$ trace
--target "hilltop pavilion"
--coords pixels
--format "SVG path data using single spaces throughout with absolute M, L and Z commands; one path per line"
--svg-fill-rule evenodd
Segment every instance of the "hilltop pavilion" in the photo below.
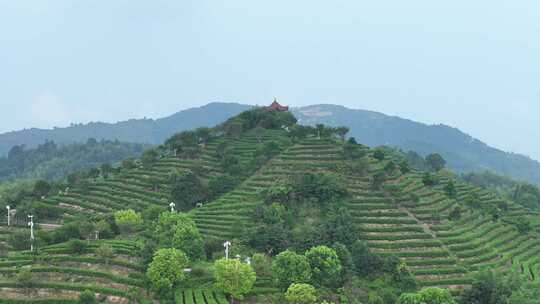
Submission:
M 269 111 L 288 111 L 289 109 L 289 107 L 287 106 L 282 106 L 282 105 L 278 103 L 276 98 L 274 98 L 274 100 L 270 106 L 264 108 Z

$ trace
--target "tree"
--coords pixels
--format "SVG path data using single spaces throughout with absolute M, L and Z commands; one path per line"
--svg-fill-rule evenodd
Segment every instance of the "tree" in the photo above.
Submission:
M 208 189 L 211 197 L 215 198 L 222 194 L 228 192 L 234 188 L 240 181 L 238 177 L 235 177 L 228 174 L 224 174 L 219 176 L 211 176 L 208 183 Z
M 437 288 L 435 287 L 428 288 L 422 289 L 419 293 L 422 299 L 424 304 L 454 304 L 456 303 L 448 289 Z
M 68 243 L 67 241 L 66 247 L 68 248 L 69 252 L 74 253 L 81 254 L 87 251 L 88 245 L 84 242 L 78 239 L 71 239 Z
M 272 271 L 279 287 L 285 289 L 293 283 L 308 283 L 311 279 L 311 268 L 306 257 L 289 250 L 286 250 L 277 255 L 274 259 L 272 265 Z
M 97 256 L 105 260 L 106 264 L 108 264 L 109 260 L 113 258 L 114 256 L 114 251 L 111 245 L 103 243 L 100 247 L 97 248 L 95 252 Z
M 460 219 L 461 217 L 461 208 L 459 206 L 455 206 L 450 213 L 448 217 L 450 221 L 456 221 Z
M 316 124 L 315 126 L 317 134 L 317 138 L 319 138 L 319 139 L 324 135 L 325 127 L 323 124 Z
M 358 240 L 353 245 L 351 249 L 351 254 L 356 273 L 362 276 L 366 276 L 371 274 L 376 273 L 382 270 L 383 261 L 380 257 L 370 252 L 369 248 L 365 242 Z
M 85 290 L 79 294 L 79 302 L 82 304 L 92 304 L 97 303 L 96 297 L 94 293 L 92 291 L 88 290 Z
M 198 139 L 199 143 L 206 145 L 211 138 L 212 136 L 212 129 L 211 129 L 207 127 L 200 127 L 195 130 L 195 133 Z
M 449 198 L 456 198 L 457 194 L 457 191 L 453 180 L 451 180 L 445 185 L 444 190 L 446 194 Z
M 32 193 L 36 198 L 40 198 L 47 195 L 51 189 L 51 187 L 49 183 L 47 181 L 43 180 L 38 180 L 34 185 Z
M 305 255 L 310 265 L 312 272 L 312 280 L 316 285 L 328 287 L 336 287 L 340 277 L 341 271 L 341 264 L 339 258 L 334 250 L 326 246 L 316 246 L 307 251 Z
M 102 176 L 105 178 L 106 178 L 113 172 L 113 168 L 110 164 L 106 163 L 103 163 L 100 167 L 100 171 Z
M 139 230 L 142 226 L 143 222 L 142 216 L 138 213 L 131 209 L 125 210 L 119 210 L 114 213 L 115 223 L 116 225 L 122 233 L 129 234 Z
M 446 164 L 446 162 L 442 157 L 442 156 L 437 153 L 433 153 L 435 154 L 430 154 L 426 156 L 426 161 L 428 165 L 433 171 L 437 172 L 444 168 Z
M 204 190 L 201 182 L 197 176 L 190 170 L 186 170 L 182 171 L 177 171 L 171 174 L 169 178 L 169 181 L 171 185 L 170 195 L 172 200 L 176 203 L 176 207 L 180 210 L 187 211 L 195 207 L 196 203 L 200 202 L 204 197 Z
M 180 250 L 173 248 L 163 248 L 158 250 L 154 253 L 152 262 L 150 263 L 147 271 L 147 275 L 156 291 L 161 294 L 167 294 L 172 289 L 177 286 L 185 280 L 186 276 L 184 269 L 188 266 L 189 260 L 185 253 Z
M 182 250 L 191 260 L 197 260 L 203 257 L 204 253 L 204 242 L 194 222 L 187 214 L 179 212 L 175 213 L 165 212 L 160 215 L 154 232 L 158 239 L 160 246 L 165 247 L 173 247 Z
M 256 275 L 250 265 L 242 263 L 239 259 L 225 259 L 223 258 L 218 260 L 214 264 L 214 276 L 216 283 L 215 282 L 216 287 L 232 296 L 231 303 L 233 303 L 233 299 L 243 299 L 244 295 L 250 292 L 256 279 Z
M 345 141 L 345 137 L 347 133 L 348 133 L 350 129 L 349 128 L 344 126 L 342 126 L 335 128 L 335 130 L 336 134 L 340 137 L 342 141 Z
M 410 168 L 409 164 L 407 160 L 402 160 L 399 164 L 399 166 L 401 173 L 406 174 L 410 172 L 411 171 Z
M 142 155 L 140 159 L 143 166 L 147 168 L 148 168 L 153 164 L 159 159 L 159 154 L 156 149 L 147 149 Z
M 30 268 L 22 268 L 17 274 L 15 278 L 15 280 L 16 284 L 22 287 L 27 288 L 31 288 L 34 282 L 33 274 Z
M 327 244 L 333 244 L 338 242 L 347 246 L 350 246 L 357 240 L 360 233 L 357 227 L 354 223 L 354 219 L 353 217 L 347 208 L 340 208 L 332 212 L 331 212 L 327 219 L 323 222 L 322 227 L 326 243 Z
M 381 149 L 379 148 L 375 150 L 373 154 L 373 157 L 378 160 L 381 161 L 385 159 L 385 152 Z
M 429 172 L 425 172 L 422 178 L 422 182 L 427 186 L 433 186 L 437 184 L 438 182 L 438 177 L 433 174 Z
M 351 254 L 347 247 L 343 244 L 339 243 L 336 243 L 332 246 L 339 258 L 341 266 L 342 266 L 342 275 L 341 273 L 342 283 L 343 283 L 349 280 L 353 276 L 354 272 L 354 265 Z
M 294 283 L 290 285 L 285 294 L 285 298 L 288 303 L 295 304 L 310 304 L 314 303 L 317 299 L 315 289 L 312 285 L 301 283 Z

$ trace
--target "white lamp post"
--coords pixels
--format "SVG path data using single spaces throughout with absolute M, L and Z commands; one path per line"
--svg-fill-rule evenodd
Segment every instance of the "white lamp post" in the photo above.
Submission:
M 29 221 L 28 226 L 30 226 L 31 232 L 30 238 L 31 246 L 31 251 L 33 251 L 34 235 L 34 229 L 33 215 L 28 215 L 28 218 L 30 218 L 30 223 Z
M 229 247 L 231 246 L 231 242 L 227 241 L 222 245 L 225 247 L 225 256 L 227 260 L 229 256 Z
M 6 206 L 7 212 L 7 225 L 10 226 L 10 206 L 8 205 Z
M 173 202 L 172 201 L 169 205 L 171 209 L 171 212 L 175 212 L 175 208 L 174 210 L 176 204 Z

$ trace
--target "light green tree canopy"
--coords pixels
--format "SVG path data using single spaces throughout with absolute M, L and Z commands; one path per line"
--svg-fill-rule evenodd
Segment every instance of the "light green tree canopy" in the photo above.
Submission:
M 188 266 L 189 260 L 186 254 L 180 250 L 173 248 L 164 248 L 157 250 L 154 254 L 153 259 L 148 268 L 147 272 L 147 276 L 152 283 L 154 288 L 159 292 L 172 288 L 182 282 L 187 277 L 183 270 Z
M 179 249 L 186 253 L 191 260 L 196 260 L 201 258 L 204 253 L 204 242 L 194 222 L 187 214 L 179 212 L 163 212 L 159 217 L 155 229 L 155 234 L 161 247 L 171 247 Z
M 250 265 L 242 263 L 239 259 L 223 259 L 225 258 L 217 260 L 214 264 L 214 277 L 216 282 L 215 286 L 224 292 L 229 294 L 236 299 L 243 299 L 243 296 L 251 290 L 256 279 L 256 275 Z
M 317 300 L 315 288 L 311 285 L 302 283 L 294 283 L 290 285 L 285 294 L 285 298 L 289 303 L 294 304 L 312 304 Z
M 323 286 L 330 287 L 335 286 L 339 279 L 341 272 L 341 264 L 339 258 L 334 250 L 326 246 L 316 246 L 306 252 L 306 257 L 311 267 L 312 273 L 312 281 L 316 284 Z
M 311 278 L 311 269 L 306 257 L 289 250 L 282 252 L 275 257 L 272 264 L 272 272 L 280 287 L 284 289 L 294 283 L 309 283 Z
M 143 220 L 140 214 L 131 209 L 125 210 L 120 210 L 114 213 L 115 223 L 118 227 L 122 233 L 131 233 L 136 231 L 140 229 L 143 223 Z

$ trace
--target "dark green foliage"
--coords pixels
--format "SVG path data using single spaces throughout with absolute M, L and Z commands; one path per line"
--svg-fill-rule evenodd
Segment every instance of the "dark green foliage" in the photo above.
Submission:
M 390 161 L 385 165 L 384 170 L 386 174 L 390 175 L 395 171 L 397 167 L 395 163 L 392 161 Z
M 386 156 L 384 151 L 381 149 L 376 149 L 373 154 L 373 157 L 378 160 L 380 161 L 384 160 Z
M 437 176 L 431 173 L 427 172 L 425 172 L 422 178 L 422 182 L 427 186 L 433 186 L 437 184 L 438 183 L 438 179 Z
M 313 201 L 318 203 L 322 203 L 341 199 L 347 196 L 348 192 L 343 183 L 338 176 L 331 174 L 324 174 L 304 173 L 293 176 L 291 183 L 292 192 L 295 199 L 301 201 Z
M 184 213 L 176 212 L 164 212 L 160 215 L 155 227 L 153 237 L 158 240 L 158 245 L 162 248 L 175 248 L 180 250 L 186 254 L 192 261 L 201 259 L 204 255 L 204 242 L 193 220 Z
M 461 208 L 459 206 L 455 206 L 450 213 L 448 217 L 450 221 L 456 221 L 460 219 L 461 217 Z
M 46 196 L 50 192 L 51 188 L 50 184 L 46 181 L 42 180 L 38 180 L 34 185 L 33 191 L 32 192 L 34 196 L 38 199 L 42 197 L 42 196 Z
M 186 211 L 192 209 L 199 202 L 205 198 L 205 194 L 203 186 L 198 177 L 190 170 L 185 170 L 181 171 L 174 171 L 169 177 L 171 188 L 170 192 L 171 198 L 176 204 L 176 209 Z
M 346 282 L 351 279 L 354 274 L 354 265 L 353 261 L 352 256 L 348 248 L 343 244 L 339 243 L 335 243 L 332 247 L 335 251 L 340 261 L 342 268 L 340 284 L 338 285 L 342 285 Z
M 444 190 L 446 194 L 449 198 L 456 198 L 457 194 L 457 189 L 456 191 L 455 185 L 453 180 L 451 180 L 444 186 Z
M 347 208 L 342 208 L 335 211 L 331 212 L 329 216 L 325 219 L 321 225 L 323 238 L 320 243 L 329 244 L 340 243 L 345 245 L 349 247 L 358 240 L 360 233 L 358 229 L 354 223 L 354 219 Z
M 353 160 L 359 159 L 365 156 L 366 154 L 365 150 L 359 145 L 355 143 L 347 142 L 343 145 L 343 154 L 346 159 Z
M 386 179 L 386 174 L 383 172 L 378 172 L 373 176 L 372 180 L 371 185 L 374 190 L 377 190 L 381 189 L 382 186 Z
M 49 180 L 61 179 L 71 173 L 97 167 L 104 163 L 108 163 L 115 162 L 130 156 L 139 156 L 148 145 L 139 144 L 125 143 L 117 141 L 111 141 L 103 140 L 99 141 L 91 140 L 87 140 L 89 142 L 64 145 L 59 146 L 55 143 L 51 141 L 47 141 L 33 149 L 25 150 L 23 146 L 14 146 L 9 153 L 7 158 L 0 157 L 0 180 L 19 178 L 29 178 Z M 44 195 L 42 191 L 38 194 Z
M 280 153 L 282 150 L 278 143 L 274 141 L 269 141 L 261 145 L 260 145 L 254 153 L 255 158 L 256 157 L 262 157 L 265 159 L 269 159 Z
M 20 231 L 16 231 L 12 233 L 11 233 L 8 238 L 8 245 L 17 250 L 28 250 L 30 247 L 30 242 L 29 238 L 30 238 L 29 232 Z
M 222 194 L 230 191 L 242 181 L 238 177 L 232 176 L 228 174 L 217 176 L 213 176 L 209 179 L 208 186 L 208 190 L 211 197 L 215 198 Z
M 411 171 L 409 163 L 407 160 L 403 160 L 398 164 L 400 171 L 404 174 L 406 174 L 410 172 Z
M 521 217 L 516 220 L 515 225 L 518 230 L 520 233 L 525 234 L 531 231 L 532 227 L 531 222 L 524 218 L 522 218 Z
M 510 284 L 491 272 L 484 272 L 477 276 L 471 288 L 465 291 L 462 297 L 462 303 L 465 304 L 471 303 L 484 304 L 492 304 L 507 303 L 508 298 L 512 295 L 513 288 L 517 282 Z
M 156 149 L 149 149 L 145 151 L 144 152 L 141 157 L 140 160 L 143 166 L 147 168 L 151 167 L 151 165 L 155 163 L 159 158 L 159 154 Z
M 437 172 L 444 168 L 446 164 L 446 162 L 439 153 L 434 153 L 434 154 L 430 154 L 425 157 L 426 161 L 428 165 L 433 171 Z
M 92 304 L 97 303 L 96 297 L 94 292 L 87 290 L 85 290 L 79 294 L 79 302 L 82 304 Z
M 85 242 L 77 239 L 73 239 L 68 242 L 67 241 L 66 247 L 68 248 L 69 252 L 74 253 L 81 254 L 85 252 L 86 252 L 88 246 L 87 245 Z
M 360 275 L 365 276 L 379 272 L 380 272 L 383 266 L 383 259 L 375 254 L 371 253 L 366 243 L 362 241 L 356 241 L 351 248 L 351 253 L 356 273 Z

